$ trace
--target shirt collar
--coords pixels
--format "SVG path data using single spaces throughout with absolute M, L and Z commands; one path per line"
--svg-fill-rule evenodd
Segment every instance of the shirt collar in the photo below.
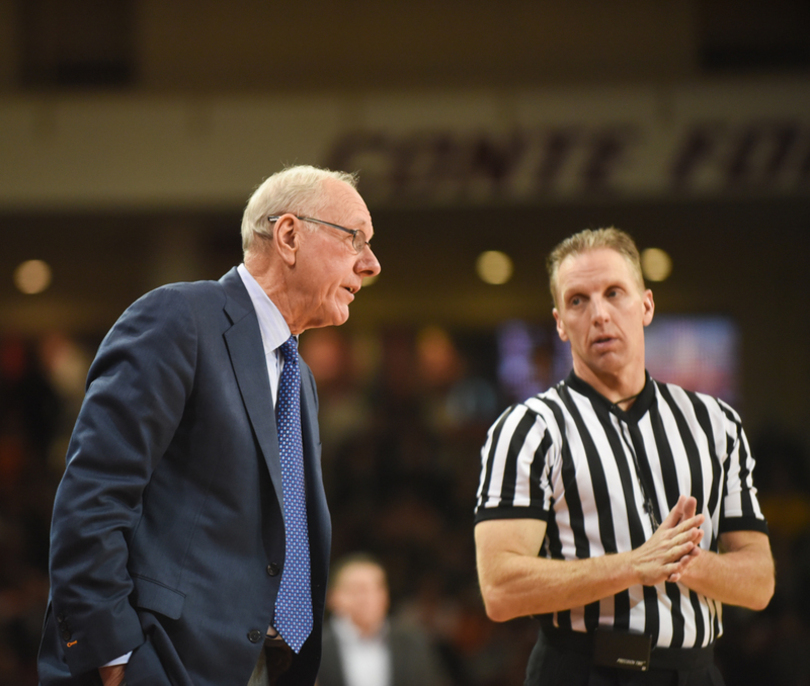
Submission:
M 289 327 L 277 307 L 242 263 L 236 268 L 249 294 L 257 316 L 265 354 L 273 352 L 289 338 L 291 334 Z
M 626 412 L 610 401 L 597 391 L 589 384 L 578 377 L 572 369 L 565 382 L 567 386 L 625 419 L 636 422 L 650 409 L 655 397 L 654 383 L 648 371 L 645 370 L 645 384 L 632 406 Z

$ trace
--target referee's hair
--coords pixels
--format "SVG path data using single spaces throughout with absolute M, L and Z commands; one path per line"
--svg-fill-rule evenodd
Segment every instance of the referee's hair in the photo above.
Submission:
M 641 290 L 645 289 L 644 285 L 639 252 L 633 239 L 628 233 L 614 227 L 595 229 L 587 229 L 579 232 L 567 238 L 558 244 L 549 255 L 546 264 L 549 276 L 549 285 L 555 308 L 557 304 L 557 279 L 560 266 L 567 257 L 579 255 L 593 250 L 605 248 L 614 250 L 624 257 L 628 262 Z

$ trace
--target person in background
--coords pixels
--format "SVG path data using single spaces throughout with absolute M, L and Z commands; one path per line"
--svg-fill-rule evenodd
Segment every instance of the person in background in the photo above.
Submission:
M 713 645 L 723 632 L 722 603 L 763 610 L 774 592 L 774 568 L 767 531 L 753 482 L 754 461 L 738 414 L 723 401 L 651 379 L 645 368 L 644 328 L 653 320 L 653 293 L 644 287 L 637 248 L 628 234 L 615 229 L 586 230 L 563 241 L 549 256 L 548 265 L 558 336 L 571 344 L 573 371 L 552 389 L 507 409 L 492 426 L 482 450 L 482 468 L 476 508 L 475 542 L 480 586 L 488 616 L 496 622 L 533 614 L 540 617 L 540 636 L 528 664 L 526 685 L 613 685 L 617 684 L 715 686 L 723 681 L 713 661 Z
M 317 675 L 332 528 L 322 483 L 316 389 L 312 374 L 297 352 L 297 335 L 310 328 L 344 324 L 364 278 L 378 274 L 381 268 L 369 244 L 374 233 L 370 215 L 352 175 L 299 165 L 270 176 L 251 196 L 241 221 L 244 262 L 217 281 L 171 284 L 150 292 L 129 307 L 106 336 L 90 369 L 85 397 L 68 449 L 66 470 L 55 499 L 51 534 L 50 593 L 38 663 L 41 685 L 226 686 L 284 684 L 311 686 Z
M 447 682 L 439 655 L 424 632 L 415 626 L 407 626 L 388 619 L 390 599 L 385 569 L 373 556 L 363 553 L 356 553 L 342 558 L 333 565 L 327 596 L 327 607 L 331 615 L 324 629 L 322 662 L 317 686 L 446 686 Z

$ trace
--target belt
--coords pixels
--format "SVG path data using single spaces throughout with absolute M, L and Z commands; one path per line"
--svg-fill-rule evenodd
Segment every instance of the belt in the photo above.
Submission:
M 650 653 L 650 669 L 680 671 L 705 668 L 714 664 L 714 647 L 711 645 L 706 647 L 678 648 L 653 647 Z M 556 629 L 549 629 L 544 627 L 541 631 L 547 643 L 558 650 L 575 653 L 593 660 L 594 650 L 594 632 L 589 633 Z

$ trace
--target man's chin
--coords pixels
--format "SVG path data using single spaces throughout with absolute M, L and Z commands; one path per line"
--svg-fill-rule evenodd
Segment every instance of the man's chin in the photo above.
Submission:
M 614 375 L 622 370 L 624 366 L 623 362 L 616 356 L 612 354 L 605 354 L 597 357 L 580 360 L 580 364 L 575 366 L 575 371 L 578 367 L 583 373 L 591 373 L 598 377 L 605 375 Z M 584 372 L 587 368 L 588 372 Z
M 344 324 L 349 318 L 349 311 L 348 307 L 343 310 L 339 311 L 339 312 L 334 325 L 338 326 Z
M 348 307 L 344 308 L 339 308 L 328 317 L 326 319 L 322 326 L 339 326 L 345 323 L 349 317 L 349 312 Z

